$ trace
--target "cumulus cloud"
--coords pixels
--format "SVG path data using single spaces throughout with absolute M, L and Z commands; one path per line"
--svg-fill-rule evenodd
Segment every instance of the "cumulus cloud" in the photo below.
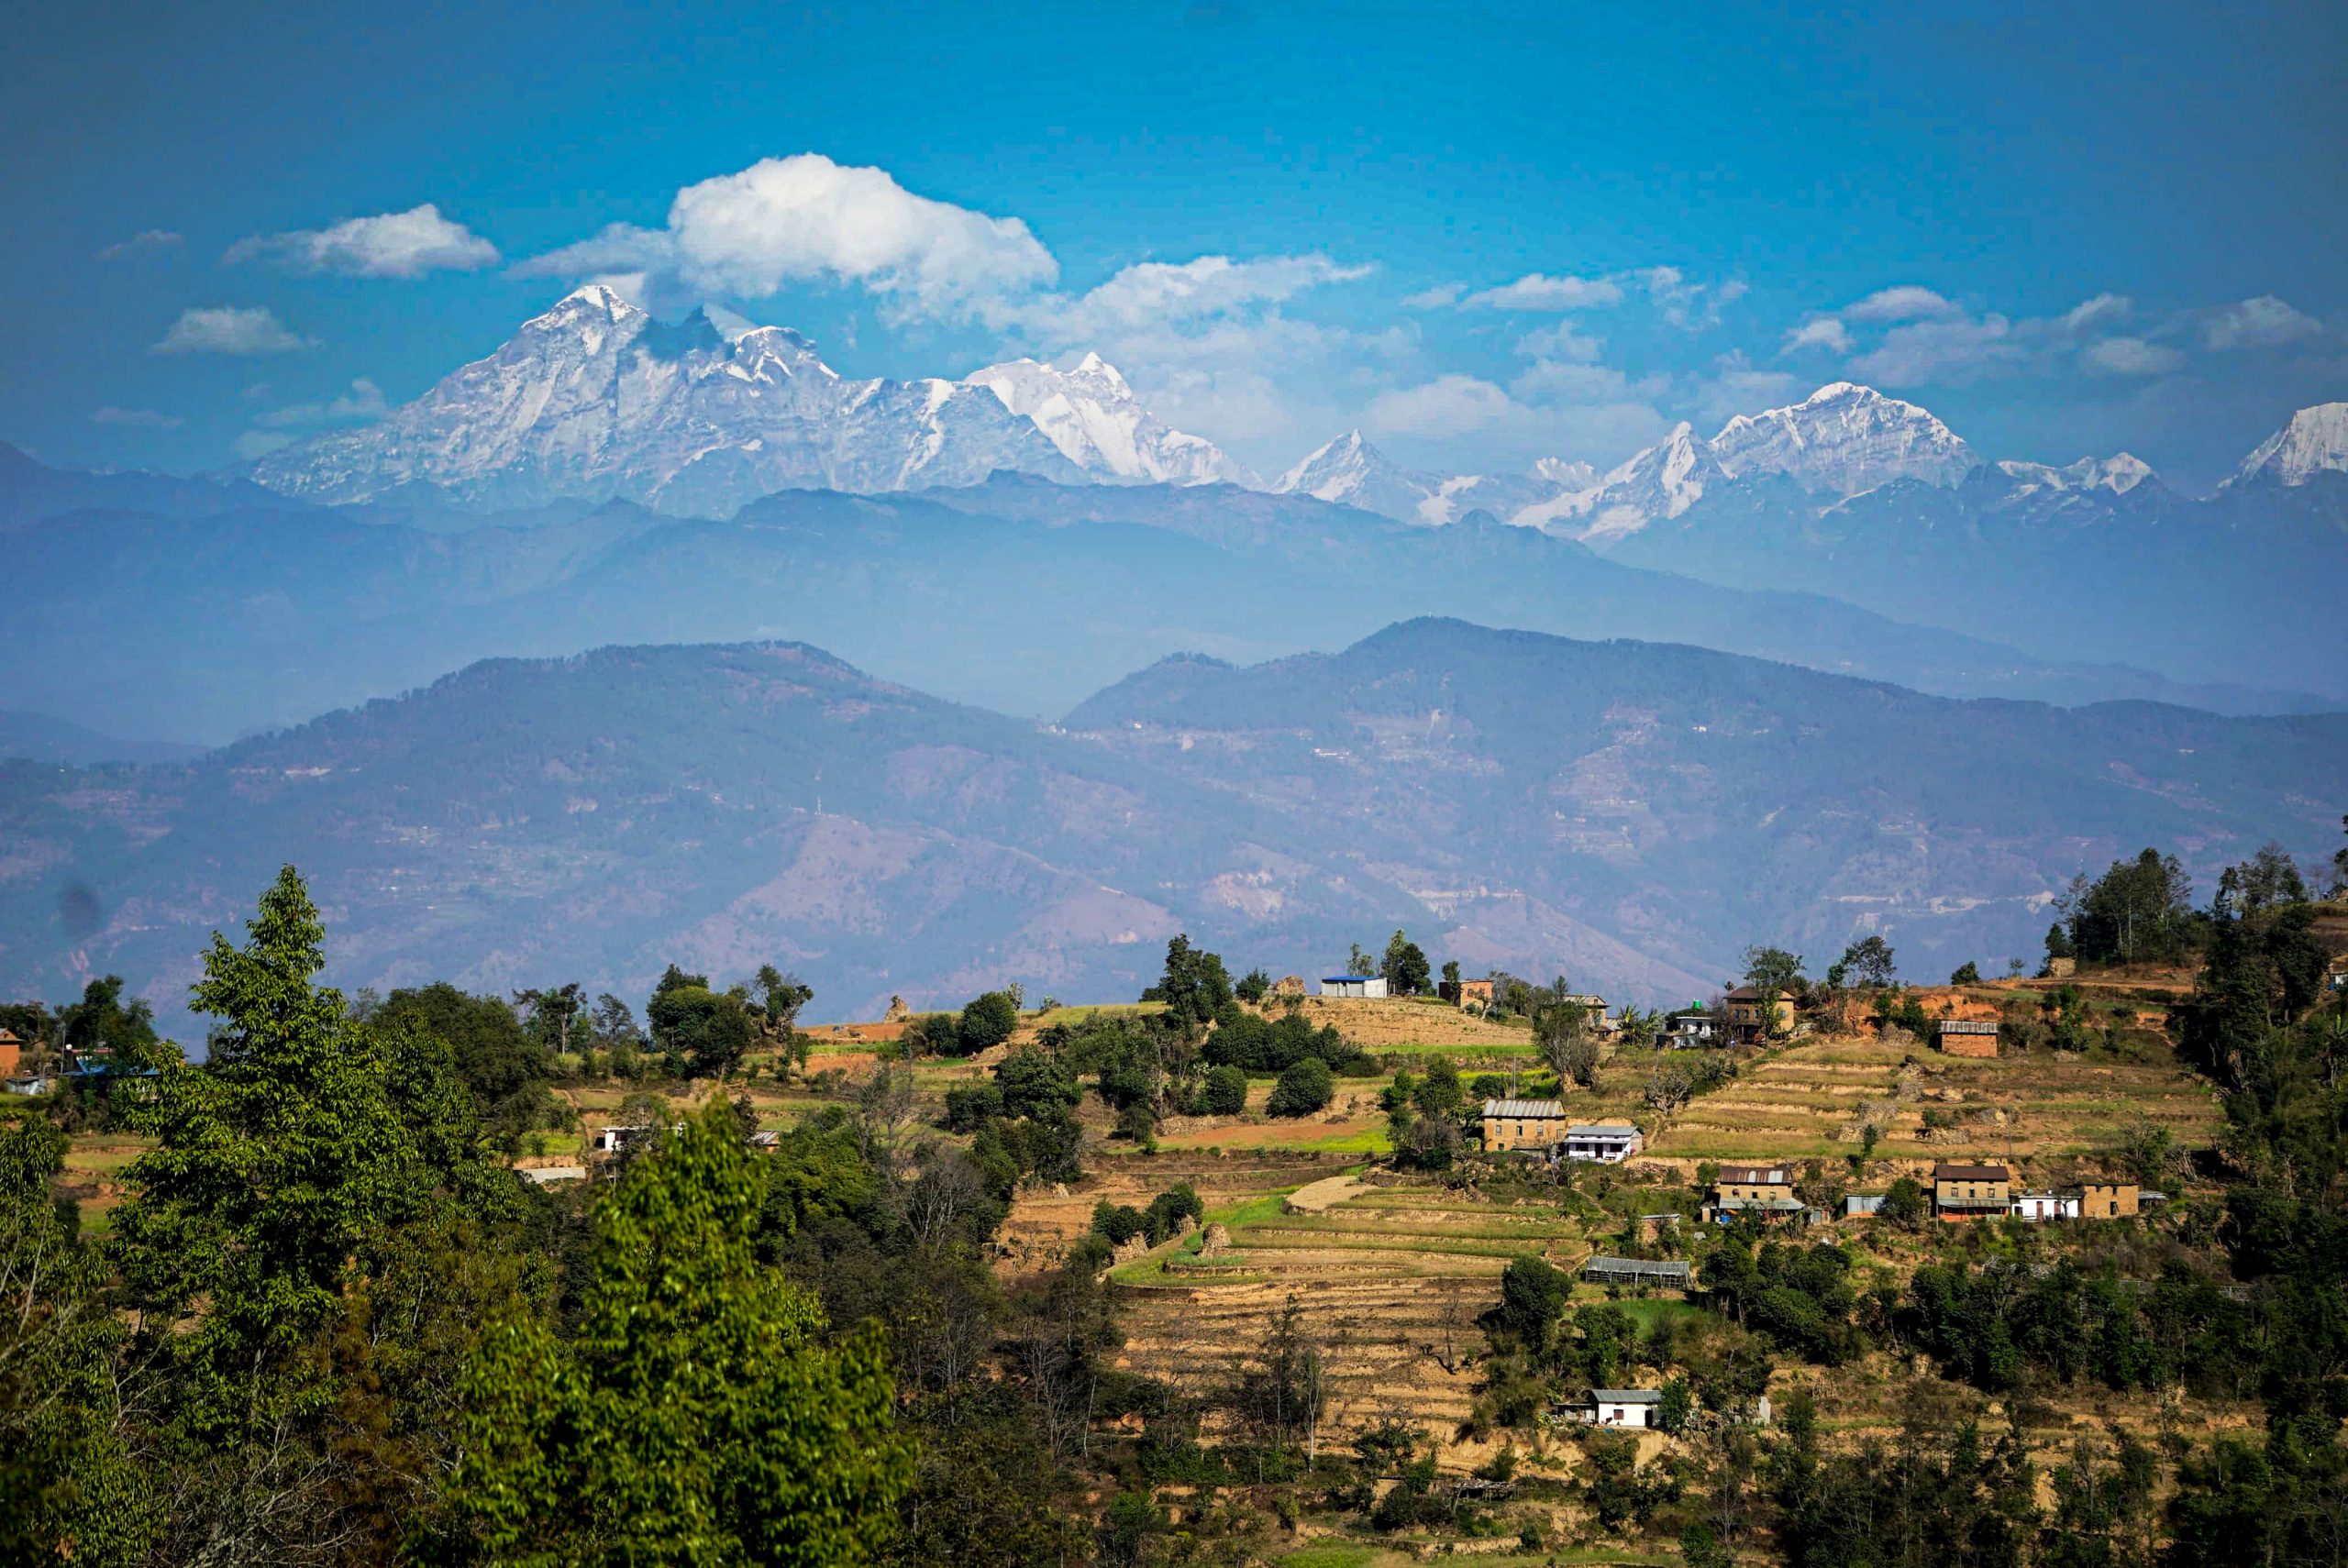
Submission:
M 1464 292 L 1462 285 L 1447 282 L 1405 296 L 1401 303 L 1406 308 L 1422 310 L 1446 308 L 1457 304 Z
M 2145 376 L 2164 374 L 2183 365 L 2186 356 L 2171 347 L 2151 343 L 2138 337 L 2121 336 L 2096 340 L 2081 351 L 2081 363 L 2091 371 L 2101 374 L 2126 376 Z
M 1536 359 L 1510 382 L 1514 395 L 1528 403 L 1594 403 L 1628 397 L 1632 390 L 1626 374 L 1613 368 L 1592 363 L 1543 359 Z
M 1282 303 L 1312 289 L 1368 275 L 1368 267 L 1341 265 L 1322 255 L 1280 256 L 1238 260 L 1218 254 L 1182 263 L 1142 263 L 1127 267 L 1080 296 L 1045 295 L 1018 305 L 999 307 L 985 313 L 1003 322 L 1027 326 L 1072 341 L 1160 323 L 1191 322 Z
M 1945 297 L 1930 289 L 1915 285 L 1899 285 L 1880 290 L 1849 305 L 1841 315 L 1849 319 L 1875 323 L 1891 323 L 1958 315 L 1960 309 Z
M 1490 381 L 1461 374 L 1447 374 L 1420 385 L 1383 392 L 1371 401 L 1366 415 L 1371 429 L 1384 434 L 1404 434 L 1438 438 L 1453 437 L 1482 430 L 1512 418 L 1517 406 L 1505 391 Z
M 638 271 L 670 277 L 692 290 L 758 299 L 801 283 L 855 284 L 875 292 L 902 314 L 942 317 L 968 314 L 978 302 L 1047 287 L 1058 279 L 1058 264 L 1022 220 L 989 215 L 913 193 L 879 168 L 844 166 L 818 153 L 766 159 L 744 170 L 680 190 L 660 230 L 614 224 L 596 237 L 526 262 L 523 274 L 569 276 Z
M 194 307 L 183 311 L 163 337 L 149 351 L 158 354 L 209 353 L 252 356 L 288 352 L 315 346 L 315 341 L 297 335 L 279 320 L 268 307 Z
M 2274 295 L 2259 295 L 2211 312 L 2201 325 L 2203 345 L 2215 351 L 2279 347 L 2318 335 L 2321 330 L 2320 323 Z
M 1781 345 L 1781 352 L 1791 353 L 1819 348 L 1835 354 L 1847 354 L 1853 347 L 1853 339 L 1848 329 L 1839 317 L 1829 315 L 1812 318 L 1788 331 Z
M 147 229 L 123 240 L 106 246 L 95 252 L 96 259 L 105 260 L 123 259 L 141 253 L 175 247 L 183 243 L 184 237 L 178 232 L 161 229 Z
M 300 271 L 337 273 L 353 277 L 414 279 L 434 271 L 478 271 L 501 259 L 495 247 L 460 224 L 444 216 L 436 204 L 427 203 L 405 211 L 349 219 L 317 230 L 298 230 L 242 239 L 225 252 L 223 261 L 233 264 L 254 259 L 271 259 Z
M 1849 361 L 1848 369 L 1861 379 L 1886 387 L 1903 388 L 1935 382 L 1965 381 L 2028 363 L 2028 348 L 2015 340 L 2011 321 L 1994 313 L 1977 320 L 1961 315 L 1951 319 L 1911 321 L 1889 330 L 1877 348 Z
M 1733 280 L 1715 285 L 1690 281 L 1676 267 L 1661 265 L 1637 270 L 1622 276 L 1644 290 L 1667 324 L 1684 330 L 1695 330 L 1718 325 L 1722 307 L 1744 296 L 1747 287 L 1742 280 Z
M 109 426 L 164 429 L 178 428 L 183 422 L 182 417 L 156 411 L 104 405 L 94 410 L 90 416 L 93 423 Z
M 262 427 L 280 428 L 346 421 L 379 421 L 391 411 L 380 386 L 368 377 L 354 378 L 347 391 L 327 402 L 294 404 L 256 414 L 255 423 Z
M 1611 279 L 1555 276 L 1534 272 L 1504 285 L 1470 293 L 1459 301 L 1460 308 L 1545 312 L 1606 307 L 1620 304 L 1623 296 L 1622 287 Z

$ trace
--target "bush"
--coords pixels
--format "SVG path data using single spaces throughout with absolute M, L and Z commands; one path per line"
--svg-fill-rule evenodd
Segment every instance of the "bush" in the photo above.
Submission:
M 974 1132 L 986 1121 L 1005 1113 L 1002 1089 L 995 1082 L 950 1088 L 946 1092 L 944 1123 L 947 1130 L 958 1132 Z
M 1334 1078 L 1328 1065 L 1316 1057 L 1306 1057 L 1292 1064 L 1281 1072 L 1266 1109 L 1274 1117 L 1301 1117 L 1321 1110 L 1330 1103 L 1334 1093 Z
M 1002 1114 L 1014 1118 L 1048 1116 L 1067 1111 L 1080 1102 L 1083 1093 L 1073 1073 L 1061 1060 L 1047 1050 L 1033 1045 L 1015 1048 L 995 1067 L 995 1084 L 1001 1094 Z
M 1251 1004 L 1259 1004 L 1269 989 L 1272 982 L 1266 971 L 1258 967 L 1249 971 L 1235 987 L 1235 994 L 1242 1000 Z
M 1121 1245 L 1147 1231 L 1147 1221 L 1143 1212 L 1126 1205 L 1114 1205 L 1104 1199 L 1096 1205 L 1091 1222 L 1091 1231 L 1106 1237 L 1113 1245 Z
M 1249 1081 L 1244 1069 L 1235 1066 L 1224 1065 L 1213 1067 L 1205 1076 L 1203 1096 L 1204 1111 L 1212 1115 L 1235 1115 L 1245 1111 Z
M 1521 1256 L 1512 1261 L 1503 1272 L 1501 1298 L 1499 1310 L 1501 1323 L 1535 1353 L 1545 1347 L 1569 1292 L 1568 1277 L 1539 1258 Z

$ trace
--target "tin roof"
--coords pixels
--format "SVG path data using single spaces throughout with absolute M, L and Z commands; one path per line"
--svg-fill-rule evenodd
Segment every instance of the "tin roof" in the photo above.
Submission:
M 1996 1021 L 1969 1020 L 1944 1019 L 1936 1023 L 1937 1032 L 1942 1034 L 1996 1035 L 2000 1026 Z
M 1484 1101 L 1481 1114 L 1487 1118 L 1541 1119 L 1562 1119 L 1567 1113 L 1561 1102 L 1552 1099 L 1496 1099 Z
M 1732 1185 L 1789 1185 L 1793 1179 L 1790 1167 L 1783 1165 L 1721 1165 L 1717 1178 L 1718 1183 Z
M 2011 1179 L 2008 1167 L 2000 1165 L 1980 1165 L 1958 1163 L 1941 1163 L 1934 1165 L 1932 1175 L 1934 1181 L 2006 1181 Z
M 1591 1396 L 1593 1402 L 1626 1404 L 1658 1404 L 1663 1397 L 1662 1391 L 1654 1389 L 1592 1389 Z
M 1567 1128 L 1568 1137 L 1623 1137 L 1638 1135 L 1639 1130 L 1635 1125 L 1625 1123 L 1600 1123 L 1596 1124 L 1578 1124 Z

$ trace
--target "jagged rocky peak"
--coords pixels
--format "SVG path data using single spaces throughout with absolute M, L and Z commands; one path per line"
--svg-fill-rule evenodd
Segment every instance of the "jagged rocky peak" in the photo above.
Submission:
M 1822 386 L 1800 403 L 1732 418 L 1710 443 L 1711 454 L 1730 478 L 1769 473 L 1784 474 L 1809 491 L 1846 497 L 1903 477 L 1946 487 L 1957 483 L 1977 461 L 1966 444 L 1926 409 L 1855 383 L 1840 381 Z
M 2227 483 L 2227 487 L 2252 483 L 2275 484 L 2288 487 L 2304 485 L 2319 473 L 2348 471 L 2348 402 L 2331 402 L 2298 410 L 2285 425 L 2253 451 Z

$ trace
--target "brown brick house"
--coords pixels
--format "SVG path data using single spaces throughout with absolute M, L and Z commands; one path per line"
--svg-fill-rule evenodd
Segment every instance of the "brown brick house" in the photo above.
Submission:
M 2141 1210 L 2141 1187 L 2134 1182 L 2083 1182 L 2079 1187 L 2079 1217 L 2083 1219 L 2105 1219 L 2137 1216 Z
M 1964 1220 L 2008 1213 L 2011 1204 L 2011 1176 L 2007 1166 L 1944 1162 L 1933 1165 L 1932 1179 L 1935 1216 L 1944 1220 Z
M 1723 1214 L 1751 1211 L 1767 1224 L 1801 1214 L 1806 1206 L 1794 1195 L 1795 1172 L 1791 1165 L 1722 1165 L 1719 1169 L 1705 1218 L 1712 1220 Z
M 1569 1120 L 1564 1104 L 1555 1099 L 1503 1099 L 1484 1100 L 1481 1110 L 1484 1149 L 1489 1152 L 1520 1149 L 1534 1149 L 1547 1153 L 1565 1141 Z
M 1757 988 L 1744 985 L 1727 992 L 1724 999 L 1726 1020 L 1731 1038 L 1737 1044 L 1757 1043 L 1773 1030 L 1779 1034 L 1790 1033 L 1795 1021 L 1795 1004 L 1789 992 L 1776 990 L 1765 1004 L 1763 994 Z
M 1969 1057 L 1994 1058 L 1999 1055 L 1999 1024 L 1993 1021 L 1956 1019 L 1942 1019 L 1935 1025 L 1935 1044 L 1944 1053 Z

